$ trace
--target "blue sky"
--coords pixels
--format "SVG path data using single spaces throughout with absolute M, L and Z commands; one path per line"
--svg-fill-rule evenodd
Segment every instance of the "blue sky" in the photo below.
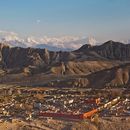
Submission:
M 93 36 L 100 40 L 107 40 L 111 39 L 118 40 L 125 40 L 130 39 L 130 0 L 0 0 L 0 30 L 12 31 L 17 33 L 23 36 L 32 35 L 40 37 L 45 35 L 50 36 L 61 36 L 65 35 L 84 36 Z

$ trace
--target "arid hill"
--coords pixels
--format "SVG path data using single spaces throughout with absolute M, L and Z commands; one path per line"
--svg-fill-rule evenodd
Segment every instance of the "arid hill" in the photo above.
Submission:
M 129 81 L 130 61 L 130 45 L 112 41 L 109 41 L 101 45 L 96 46 L 86 45 L 83 46 L 77 50 L 69 52 L 64 52 L 60 51 L 56 52 L 50 51 L 46 49 L 24 48 L 17 47 L 13 48 L 0 44 L 0 83 L 16 83 L 25 85 L 43 85 L 65 87 L 63 86 L 70 87 L 68 86 L 79 87 L 99 87 L 97 88 L 108 87 L 129 86 L 130 80 Z

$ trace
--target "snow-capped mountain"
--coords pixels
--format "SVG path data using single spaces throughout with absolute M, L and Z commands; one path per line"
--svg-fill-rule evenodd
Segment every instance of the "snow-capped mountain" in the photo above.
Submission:
M 12 32 L 0 31 L 0 42 L 8 45 L 12 47 L 16 47 L 16 46 L 20 47 L 24 47 L 24 48 L 28 47 L 39 48 L 46 48 L 50 50 L 56 50 L 54 51 L 65 50 L 63 51 L 70 50 L 74 50 L 79 48 L 80 47 L 85 44 L 89 44 L 93 46 L 93 45 L 97 44 L 97 40 L 96 42 L 95 38 L 91 37 L 79 37 L 71 36 L 55 37 L 49 37 L 45 36 L 41 38 L 37 38 L 32 36 L 30 37 L 24 38 L 20 38 L 18 35 L 18 34 Z
M 88 37 L 87 39 L 87 43 L 93 46 L 97 44 L 97 42 L 95 38 L 93 37 Z

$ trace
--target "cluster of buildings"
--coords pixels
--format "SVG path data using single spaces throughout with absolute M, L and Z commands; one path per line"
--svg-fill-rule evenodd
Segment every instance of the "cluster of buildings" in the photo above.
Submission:
M 21 87 L 23 88 L 1 88 L 0 91 L 0 118 L 1 120 L 6 119 L 16 118 L 21 118 L 25 120 L 31 120 L 33 116 L 33 118 L 38 118 L 39 116 L 39 112 L 50 113 L 56 113 L 67 114 L 78 115 L 96 109 L 102 105 L 106 103 L 112 99 L 112 97 L 107 98 L 102 96 L 99 97 L 98 91 L 97 92 L 90 89 L 55 89 L 35 88 L 27 88 Z M 130 102 L 129 98 L 124 98 L 126 99 L 121 99 L 116 105 L 112 106 L 108 109 L 104 109 L 104 110 L 100 112 L 100 116 L 123 116 L 130 115 Z
M 119 100 L 121 101 L 119 102 L 110 108 L 108 109 L 104 109 L 100 114 L 103 116 L 130 116 L 130 99 L 126 98 L 126 99 Z

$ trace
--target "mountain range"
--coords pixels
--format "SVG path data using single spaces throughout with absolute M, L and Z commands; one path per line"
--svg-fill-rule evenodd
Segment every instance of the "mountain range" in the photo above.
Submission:
M 49 37 L 45 36 L 41 38 L 37 38 L 32 36 L 26 38 L 22 38 L 18 36 L 18 34 L 11 32 L 0 31 L 0 42 L 3 44 L 9 45 L 11 47 L 21 47 L 25 48 L 29 47 L 36 48 L 42 48 L 40 49 L 46 48 L 52 51 L 60 51 L 60 50 L 64 51 L 68 51 L 77 49 L 83 45 L 85 44 L 89 44 L 94 45 L 98 43 L 95 39 L 94 37 L 82 37 L 70 36 L 54 37 Z
M 4 83 L 24 85 L 28 85 L 32 86 L 37 85 L 53 87 L 84 87 L 93 88 L 116 87 L 129 87 L 130 83 L 129 75 L 130 69 L 130 44 L 125 44 L 118 42 L 108 41 L 101 45 L 97 45 L 93 46 L 89 44 L 86 44 L 80 47 L 79 49 L 71 51 L 51 51 L 47 49 L 33 48 L 10 47 L 10 46 L 4 44 L 0 44 L 0 83 Z

